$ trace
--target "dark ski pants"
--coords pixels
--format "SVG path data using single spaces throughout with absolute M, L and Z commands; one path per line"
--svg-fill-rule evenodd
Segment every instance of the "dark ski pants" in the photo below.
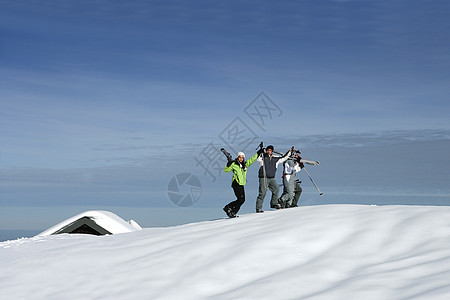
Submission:
M 302 189 L 298 183 L 295 183 L 294 194 L 293 199 L 291 205 L 291 207 L 295 207 L 299 205 L 298 204 L 299 198 L 302 192 Z M 283 192 L 283 194 L 281 198 L 281 200 L 286 193 L 286 189 L 284 189 Z
M 235 195 L 237 199 L 234 201 L 229 203 L 227 206 L 231 208 L 233 213 L 236 214 L 237 214 L 240 209 L 240 208 L 245 201 L 245 190 L 243 185 L 239 185 L 235 179 L 232 184 L 232 187 Z
M 284 209 L 285 206 L 286 207 L 290 207 L 293 203 L 294 198 L 295 194 L 295 186 L 296 184 L 295 179 L 295 175 L 284 175 L 283 178 L 283 182 L 284 190 L 282 195 L 280 198 L 282 204 L 280 203 Z
M 298 204 L 299 198 L 302 192 L 302 189 L 298 183 L 295 184 L 294 194 L 294 198 L 292 204 L 292 206 L 298 206 Z
M 272 192 L 271 203 L 271 207 L 276 205 L 278 204 L 278 200 L 279 188 L 275 178 L 259 178 L 259 192 L 256 203 L 256 210 L 262 210 L 263 202 L 266 195 L 266 193 L 268 189 Z

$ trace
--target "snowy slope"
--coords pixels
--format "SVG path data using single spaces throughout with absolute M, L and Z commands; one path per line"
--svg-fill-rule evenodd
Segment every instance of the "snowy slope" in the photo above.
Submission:
M 235 219 L 223 219 L 166 228 L 144 229 L 136 232 L 105 236 L 67 235 L 40 237 L 0 243 L 0 298 L 15 299 L 397 299 L 450 299 L 450 207 L 377 206 L 330 205 L 299 208 L 245 215 Z

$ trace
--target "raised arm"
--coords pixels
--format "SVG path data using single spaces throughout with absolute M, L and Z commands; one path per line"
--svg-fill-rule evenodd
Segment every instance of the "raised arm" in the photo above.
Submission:
M 246 161 L 246 166 L 248 167 L 252 165 L 255 161 L 259 159 L 258 153 L 255 153 L 250 159 Z M 262 163 L 262 158 L 261 161 Z
M 277 168 L 278 166 L 278 165 L 284 162 L 288 159 L 289 159 L 290 156 L 292 152 L 292 149 L 291 149 L 287 152 L 286 152 L 284 156 L 283 156 L 277 161 L 276 166 Z

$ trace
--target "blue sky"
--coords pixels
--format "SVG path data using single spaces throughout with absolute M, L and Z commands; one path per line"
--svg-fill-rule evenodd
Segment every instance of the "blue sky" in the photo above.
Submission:
M 225 173 L 213 184 L 192 159 L 210 142 L 220 145 L 219 133 L 237 117 L 245 118 L 243 110 L 262 90 L 282 109 L 282 116 L 271 121 L 266 131 L 256 130 L 258 138 L 283 150 L 295 143 L 306 155 L 323 163 L 310 172 L 321 185 L 321 189 L 335 195 L 324 200 L 313 198 L 314 190 L 305 187 L 305 198 L 311 205 L 328 202 L 449 204 L 448 171 L 441 166 L 448 165 L 450 94 L 449 1 L 197 1 L 190 3 L 175 1 L 2 1 L 0 13 L 0 173 L 0 214 L 14 216 L 17 212 L 55 209 L 64 218 L 77 214 L 81 208 L 115 209 L 126 216 L 140 213 L 133 206 L 148 211 L 162 210 L 150 222 L 142 212 L 138 219 L 145 226 L 161 224 L 169 218 L 178 223 L 215 214 L 233 196 Z M 172 176 L 179 172 L 193 172 L 202 180 L 203 196 L 194 207 L 182 210 L 172 206 L 167 197 L 166 186 Z M 45 221 L 23 223 L 19 217 L 0 222 L 0 228 L 16 229 L 47 228 Z M 256 170 L 255 166 L 247 187 L 248 201 L 243 209 L 253 211 Z M 369 152 L 386 162 L 381 169 Z M 48 227 L 56 222 L 49 216 Z M 420 163 L 424 157 L 433 163 Z M 346 163 L 356 156 L 357 163 Z M 256 146 L 241 150 L 252 151 Z

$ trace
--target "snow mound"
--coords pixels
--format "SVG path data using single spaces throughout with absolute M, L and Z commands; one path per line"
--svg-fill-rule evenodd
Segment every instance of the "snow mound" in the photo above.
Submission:
M 37 235 L 40 236 L 46 236 L 50 235 L 57 234 L 65 229 L 78 222 L 82 224 L 84 218 L 89 220 L 101 229 L 109 234 L 126 233 L 142 229 L 133 219 L 127 222 L 115 214 L 111 212 L 107 211 L 86 211 L 75 216 L 67 219 Z
M 223 219 L 164 228 L 151 228 L 120 235 L 95 236 L 66 234 L 25 239 L 0 243 L 0 293 L 14 299 L 313 299 L 450 299 L 450 207 L 384 206 L 328 205 L 326 206 L 304 207 L 246 215 L 233 219 Z

